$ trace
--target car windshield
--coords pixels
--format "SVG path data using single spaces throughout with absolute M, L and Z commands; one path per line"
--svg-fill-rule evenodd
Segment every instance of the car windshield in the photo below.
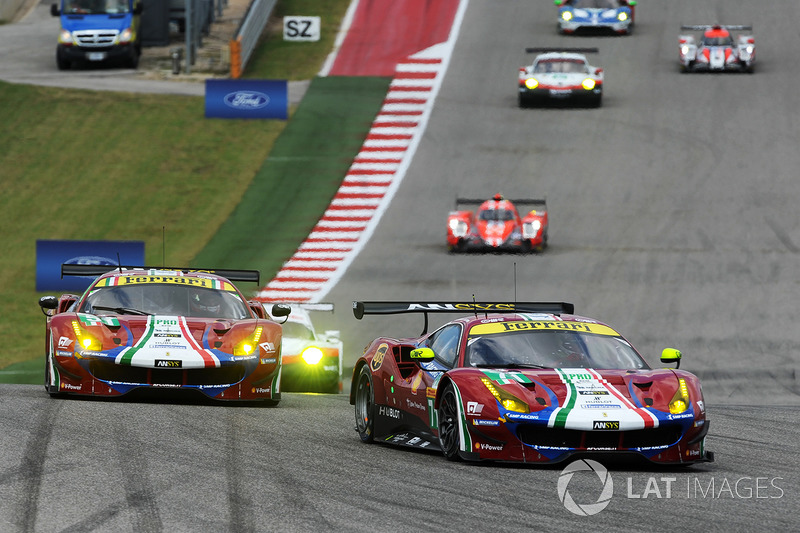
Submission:
M 290 338 L 304 340 L 314 340 L 314 336 L 312 331 L 302 323 L 294 322 L 290 321 L 282 324 L 282 334 L 283 338 Z
M 568 60 L 558 59 L 556 60 L 541 60 L 536 63 L 534 70 L 537 73 L 584 73 L 588 72 L 588 69 L 583 61 L 577 60 Z
M 470 335 L 467 344 L 465 365 L 480 367 L 517 368 L 585 368 L 608 369 L 644 369 L 649 367 L 635 349 L 623 338 L 615 335 L 546 329 L 511 331 L 481 335 Z
M 237 292 L 168 283 L 154 283 L 150 284 L 134 284 L 122 286 L 96 287 L 90 291 L 78 311 L 98 315 L 162 315 L 230 319 L 241 319 L 250 318 L 248 307 Z
M 514 220 L 514 215 L 513 211 L 505 209 L 487 209 L 479 212 L 479 219 L 483 221 L 510 221 Z
M 574 0 L 570 5 L 576 8 L 591 8 L 614 9 L 620 6 L 618 0 Z
M 703 46 L 732 46 L 732 40 L 730 36 L 719 36 L 711 37 L 707 36 L 703 38 Z
M 128 13 L 130 10 L 128 0 L 69 0 L 64 3 L 64 12 L 68 14 L 113 14 Z

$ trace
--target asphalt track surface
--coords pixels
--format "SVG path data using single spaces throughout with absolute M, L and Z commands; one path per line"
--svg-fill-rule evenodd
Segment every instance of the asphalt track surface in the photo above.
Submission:
M 426 132 L 398 194 L 369 243 L 327 298 L 338 306 L 333 325 L 343 329 L 350 366 L 373 335 L 416 335 L 422 326 L 420 317 L 370 317 L 358 322 L 346 311 L 353 299 L 478 300 L 563 300 L 575 302 L 577 312 L 609 322 L 628 336 L 654 366 L 665 345 L 684 351 L 684 367 L 702 377 L 711 424 L 707 447 L 717 453 L 716 463 L 669 470 L 609 464 L 614 493 L 606 508 L 594 516 L 576 517 L 561 503 L 556 486 L 562 469 L 450 463 L 434 454 L 360 443 L 353 429 L 353 412 L 346 396 L 286 395 L 279 408 L 234 407 L 185 402 L 51 400 L 39 386 L 10 385 L 0 388 L 4 408 L 0 421 L 0 531 L 331 531 L 434 530 L 771 531 L 796 529 L 798 508 L 798 333 L 790 319 L 796 315 L 800 237 L 795 207 L 800 199 L 796 75 L 793 64 L 800 39 L 795 27 L 800 7 L 794 0 L 773 0 L 767 10 L 761 3 L 725 0 L 640 3 L 633 37 L 563 37 L 556 34 L 552 2 L 470 0 L 454 53 Z M 444 220 L 455 196 L 487 196 L 500 190 L 508 196 L 547 196 L 551 217 L 550 248 L 540 256 L 453 255 L 444 252 Z M 525 46 L 599 46 L 596 64 L 606 69 L 605 101 L 601 109 L 517 109 L 515 91 L 517 68 L 526 62 Z M 717 22 L 754 25 L 759 62 L 754 75 L 682 75 L 676 70 L 677 38 L 680 24 Z M 569 481 L 569 493 L 579 504 L 595 503 L 601 492 L 598 477 L 582 473 Z

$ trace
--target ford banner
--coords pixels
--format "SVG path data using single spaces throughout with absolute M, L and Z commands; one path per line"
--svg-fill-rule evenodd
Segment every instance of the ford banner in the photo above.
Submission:
M 69 276 L 62 279 L 61 272 L 61 264 L 110 265 L 143 266 L 145 258 L 145 246 L 143 241 L 110 241 L 88 240 L 36 240 L 36 292 L 49 291 L 83 292 L 95 277 L 91 276 Z
M 286 120 L 288 116 L 288 86 L 286 80 L 256 80 L 224 79 L 207 79 L 205 89 L 205 118 L 281 119 Z

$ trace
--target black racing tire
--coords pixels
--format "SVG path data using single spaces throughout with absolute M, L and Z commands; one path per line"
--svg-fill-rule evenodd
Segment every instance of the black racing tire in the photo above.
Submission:
M 56 60 L 57 66 L 58 69 L 63 71 L 64 70 L 69 70 L 71 66 L 71 62 L 67 60 L 57 56 Z
M 374 441 L 374 417 L 375 407 L 373 383 L 370 369 L 368 365 L 363 365 L 357 377 L 354 399 L 356 430 L 359 434 L 361 441 L 365 443 L 370 443 Z
M 455 461 L 459 461 L 462 459 L 459 452 L 461 436 L 461 427 L 459 418 L 458 399 L 453 384 L 448 384 L 443 391 L 439 404 L 438 413 L 438 428 L 440 447 L 444 455 L 448 460 Z

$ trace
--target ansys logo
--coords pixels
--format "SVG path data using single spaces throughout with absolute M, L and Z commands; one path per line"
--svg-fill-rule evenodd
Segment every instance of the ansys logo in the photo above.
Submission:
M 613 480 L 604 466 L 595 461 L 587 459 L 571 462 L 561 473 L 557 484 L 558 496 L 565 508 L 574 514 L 581 516 L 590 516 L 601 512 L 608 504 L 613 494 Z M 569 484 L 572 480 L 575 473 L 584 471 L 596 474 L 602 485 L 602 489 L 595 503 L 580 504 L 575 502 L 568 489 Z

